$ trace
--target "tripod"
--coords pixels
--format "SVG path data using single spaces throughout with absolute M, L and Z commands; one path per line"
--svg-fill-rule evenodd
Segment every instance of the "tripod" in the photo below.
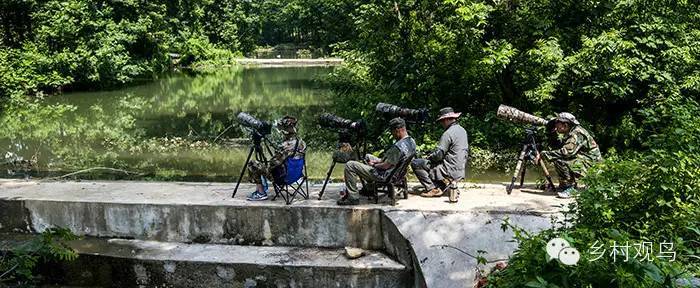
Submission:
M 322 188 L 319 193 L 318 200 L 321 200 L 325 191 L 327 185 L 329 181 L 335 166 L 337 162 L 333 159 L 332 158 L 332 162 L 327 172 Z M 360 138 L 362 139 L 358 139 L 356 147 L 358 148 L 355 150 L 357 157 L 357 159 L 362 159 L 362 152 L 366 150 L 365 143 L 364 139 Z M 345 132 L 340 132 L 341 135 L 340 135 L 339 139 L 343 139 L 344 136 L 341 134 Z
M 511 194 L 514 184 L 518 177 L 520 177 L 520 188 L 523 187 L 526 170 L 526 165 L 525 161 L 532 162 L 534 163 L 537 156 L 539 155 L 539 150 L 538 152 L 535 136 L 535 127 L 525 129 L 526 135 L 523 143 L 523 147 L 518 159 L 514 173 L 510 185 L 506 187 L 507 194 Z M 540 165 L 544 173 L 548 183 L 548 188 L 554 189 L 554 184 L 545 163 L 540 159 L 539 163 L 535 163 Z
M 270 155 L 272 155 L 272 152 L 267 142 L 268 141 L 264 136 L 264 135 L 255 130 L 251 132 L 251 136 L 253 144 L 250 149 L 245 162 L 232 195 L 232 198 L 234 198 L 236 194 L 240 184 L 250 162 L 252 156 L 255 154 L 255 159 L 260 162 L 267 163 L 267 158 L 263 147 L 265 147 Z

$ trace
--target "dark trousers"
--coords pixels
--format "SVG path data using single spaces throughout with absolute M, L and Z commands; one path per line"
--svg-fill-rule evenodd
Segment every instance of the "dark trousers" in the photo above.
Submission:
M 419 181 L 427 191 L 437 188 L 444 189 L 444 184 L 443 179 L 447 178 L 442 173 L 438 167 L 431 168 L 430 163 L 427 159 L 422 159 L 414 159 L 411 164 L 412 169 Z M 436 184 L 439 186 L 441 187 L 437 187 Z

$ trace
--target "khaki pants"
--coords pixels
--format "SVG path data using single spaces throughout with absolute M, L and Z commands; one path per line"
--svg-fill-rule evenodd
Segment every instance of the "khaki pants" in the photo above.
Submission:
M 358 181 L 358 177 L 366 182 L 375 182 L 379 180 L 375 174 L 373 173 L 375 168 L 357 161 L 348 161 L 345 166 L 344 175 L 346 188 L 349 195 L 358 193 L 357 183 Z
M 575 184 L 578 179 L 585 175 L 586 170 L 590 165 L 586 165 L 587 163 L 579 159 L 567 160 L 562 160 L 560 159 L 552 162 L 558 175 L 560 183 L 566 185 L 571 185 Z
M 437 187 L 437 188 L 443 189 L 445 184 L 444 179 L 449 181 L 450 177 L 443 174 L 442 169 L 442 164 L 436 166 L 431 168 L 429 160 L 420 158 L 418 159 L 414 159 L 411 164 L 412 169 L 419 181 L 427 191 L 429 191 Z M 435 186 L 437 183 L 440 187 Z

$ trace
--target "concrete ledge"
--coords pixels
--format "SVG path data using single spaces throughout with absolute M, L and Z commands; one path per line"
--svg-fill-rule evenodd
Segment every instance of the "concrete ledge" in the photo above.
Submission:
M 22 207 L 13 209 L 22 213 L 0 212 L 1 231 L 10 232 L 40 232 L 55 226 L 68 228 L 78 235 L 101 237 L 113 237 L 175 242 L 217 243 L 224 244 L 297 246 L 306 247 L 339 247 L 350 246 L 379 251 L 383 247 L 379 210 L 357 209 L 339 209 L 319 207 L 312 209 L 306 207 L 284 206 L 221 206 L 158 204 L 136 204 L 33 200 L 0 200 L 3 206 Z
M 382 253 L 372 252 L 358 259 L 351 260 L 344 258 L 342 249 L 323 249 L 288 247 L 264 247 L 231 245 L 191 244 L 135 240 L 88 238 L 71 242 L 70 246 L 81 254 L 75 263 L 64 264 L 60 267 L 53 267 L 54 282 L 67 285 L 96 285 L 108 287 L 129 287 L 137 285 L 167 287 L 241 287 L 255 283 L 255 287 L 406 287 L 410 282 L 411 276 L 405 266 L 392 260 Z M 0 248 L 6 248 L 28 239 L 26 235 L 5 235 L 0 236 Z

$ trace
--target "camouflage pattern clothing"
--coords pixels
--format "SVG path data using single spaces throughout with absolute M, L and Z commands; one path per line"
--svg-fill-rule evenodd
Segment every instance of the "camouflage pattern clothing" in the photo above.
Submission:
M 307 147 L 304 141 L 300 138 L 293 135 L 288 135 L 285 140 L 278 145 L 275 150 L 275 154 L 267 164 L 254 160 L 250 161 L 248 168 L 251 182 L 258 184 L 262 183 L 261 177 L 265 177 L 267 179 L 272 179 L 272 171 L 277 167 L 284 164 L 284 161 L 289 157 L 300 158 L 304 156 Z
M 565 185 L 573 185 L 577 179 L 585 175 L 587 170 L 596 163 L 602 161 L 602 157 L 598 145 L 589 132 L 577 125 L 565 136 L 562 148 L 550 151 L 545 151 L 541 153 L 542 158 L 555 166 L 561 183 Z

